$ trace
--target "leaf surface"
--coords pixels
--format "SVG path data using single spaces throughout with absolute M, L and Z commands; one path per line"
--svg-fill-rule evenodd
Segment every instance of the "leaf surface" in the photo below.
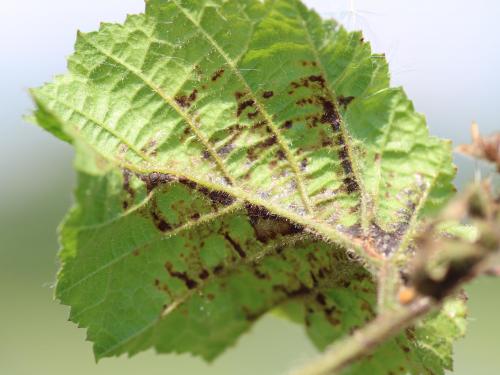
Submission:
M 61 268 L 56 294 L 63 303 L 71 306 L 71 319 L 87 329 L 97 357 L 139 352 L 153 346 L 160 352 L 190 352 L 211 360 L 229 346 L 263 314 L 292 300 L 306 307 L 309 300 L 332 298 L 331 306 L 352 313 L 339 316 L 338 334 L 348 332 L 357 324 L 373 317 L 375 288 L 371 273 L 386 259 L 407 250 L 418 219 L 439 209 L 452 194 L 453 167 L 448 143 L 429 136 L 424 118 L 417 113 L 401 88 L 390 88 L 388 70 L 383 56 L 373 55 L 359 32 L 349 33 L 332 20 L 325 21 L 297 1 L 149 0 L 144 14 L 129 16 L 123 25 L 103 24 L 98 32 L 79 33 L 74 54 L 69 60 L 69 73 L 33 91 L 39 124 L 64 140 L 71 140 L 77 152 L 78 185 L 76 203 L 61 228 Z M 353 252 L 361 262 L 351 260 Z

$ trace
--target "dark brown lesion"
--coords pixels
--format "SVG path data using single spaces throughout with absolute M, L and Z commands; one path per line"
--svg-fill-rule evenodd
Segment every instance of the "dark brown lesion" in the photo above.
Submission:
M 270 212 L 265 208 L 261 206 L 258 206 L 247 203 L 245 207 L 255 234 L 258 240 L 263 243 L 267 243 L 279 237 L 299 234 L 304 232 L 305 228 L 301 225 L 292 222 L 284 218 Z
M 146 185 L 149 194 L 159 187 L 172 183 L 177 182 L 189 188 L 202 194 L 215 204 L 219 205 L 228 206 L 234 203 L 236 199 L 226 192 L 217 190 L 212 190 L 189 179 L 184 177 L 178 177 L 173 175 L 157 172 L 153 172 L 148 174 L 136 174 L 136 176 L 142 180 Z
M 255 100 L 253 99 L 248 99 L 238 103 L 236 114 L 237 117 L 240 117 L 244 111 L 248 108 L 250 108 L 254 107 L 255 103 Z
M 160 186 L 168 184 L 177 180 L 175 176 L 168 174 L 157 172 L 153 172 L 148 174 L 136 174 L 138 178 L 140 178 L 146 185 L 147 192 L 150 193 L 155 189 Z
M 228 232 L 224 232 L 224 237 L 228 243 L 229 243 L 239 256 L 241 258 L 245 258 L 247 257 L 246 253 L 243 248 L 237 241 L 232 238 Z
M 211 78 L 211 81 L 214 82 L 215 82 L 224 75 L 225 71 L 225 69 L 221 68 L 214 72 Z
M 198 276 L 201 280 L 205 280 L 209 278 L 210 276 L 210 274 L 208 270 L 204 269 L 203 269 L 199 272 Z
M 273 290 L 276 292 L 281 293 L 286 296 L 286 299 L 293 299 L 301 297 L 308 296 L 311 292 L 313 289 L 317 287 L 317 285 L 313 285 L 309 287 L 304 284 L 300 281 L 298 287 L 292 289 L 284 285 L 277 285 L 273 286 Z
M 317 67 L 318 64 L 317 61 L 313 60 L 309 61 L 308 60 L 304 60 L 300 62 L 303 67 L 313 67 L 313 68 Z
M 256 118 L 260 115 L 260 111 L 258 110 L 254 110 L 256 111 L 250 112 L 247 114 L 248 119 L 252 120 Z
M 160 209 L 158 205 L 157 198 L 156 196 L 152 196 L 148 206 L 148 210 L 153 222 L 155 226 L 160 232 L 164 233 L 172 230 L 173 226 L 169 223 L 167 221 Z
M 122 185 L 124 192 L 125 190 L 126 195 L 122 202 L 122 206 L 124 210 L 126 210 L 133 205 L 135 199 L 136 193 L 136 191 L 132 188 L 131 183 L 131 179 L 133 175 L 132 172 L 126 169 L 122 170 L 123 181 Z
M 211 201 L 213 205 L 218 206 L 220 205 L 225 206 L 229 206 L 234 203 L 235 203 L 236 199 L 232 196 L 227 193 L 227 192 L 215 190 L 211 190 L 203 186 L 197 184 L 191 181 L 186 181 L 186 179 L 180 179 L 179 181 L 189 187 L 201 193 Z
M 263 98 L 265 99 L 269 99 L 273 97 L 274 96 L 274 92 L 270 90 L 269 91 L 265 91 L 262 95 Z
M 347 107 L 355 98 L 354 96 L 346 96 L 348 97 L 343 96 L 339 96 L 337 99 L 338 102 L 340 106 L 344 107 L 345 110 Z
M 268 149 L 277 143 L 277 139 L 276 135 L 272 135 L 257 143 L 247 148 L 247 152 L 248 158 L 251 162 L 257 159 L 260 154 L 262 150 L 264 150 Z
M 192 104 L 196 101 L 198 93 L 198 89 L 193 89 L 191 93 L 187 95 L 179 95 L 174 98 L 175 102 L 182 108 L 186 109 L 192 106 Z
M 187 272 L 183 272 L 175 271 L 173 266 L 171 262 L 166 262 L 165 264 L 165 268 L 170 276 L 174 278 L 176 278 L 182 281 L 186 287 L 186 288 L 190 290 L 194 289 L 198 286 L 198 282 L 190 277 Z

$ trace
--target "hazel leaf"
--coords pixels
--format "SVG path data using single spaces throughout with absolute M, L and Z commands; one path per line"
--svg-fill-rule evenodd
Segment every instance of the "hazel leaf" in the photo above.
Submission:
M 258 318 L 269 311 L 293 302 L 305 307 L 312 300 L 331 298 L 330 307 L 343 311 L 335 334 L 346 333 L 373 315 L 376 289 L 373 276 L 381 262 L 408 249 L 417 224 L 422 218 L 440 209 L 452 195 L 454 174 L 449 143 L 430 136 L 423 116 L 417 113 L 401 88 L 390 88 L 387 63 L 382 55 L 374 55 L 360 32 L 348 32 L 334 20 L 323 20 L 299 1 L 148 0 L 144 14 L 129 16 L 123 24 L 102 24 L 98 32 L 79 33 L 73 55 L 69 59 L 69 72 L 32 92 L 37 107 L 35 118 L 43 128 L 72 143 L 77 154 L 78 185 L 75 204 L 61 227 L 61 264 L 55 296 L 71 308 L 71 320 L 87 330 L 97 358 L 134 353 L 153 347 L 160 352 L 190 352 L 211 361 L 239 338 Z

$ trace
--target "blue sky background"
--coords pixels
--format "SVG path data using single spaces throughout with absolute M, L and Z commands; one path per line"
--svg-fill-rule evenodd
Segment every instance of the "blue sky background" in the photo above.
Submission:
M 56 237 L 54 229 L 71 201 L 70 193 L 73 179 L 70 148 L 37 128 L 26 124 L 21 117 L 33 107 L 26 90 L 51 79 L 53 75 L 65 72 L 65 57 L 71 53 L 77 29 L 85 31 L 96 30 L 100 21 L 121 22 L 127 13 L 139 13 L 144 9 L 142 0 L 88 0 L 84 1 L 40 0 L 3 1 L 0 7 L 0 171 L 0 332 L 0 374 L 136 374 L 140 371 L 149 374 L 280 374 L 295 363 L 315 354 L 299 328 L 271 317 L 259 322 L 253 332 L 242 339 L 240 346 L 225 355 L 211 367 L 189 357 L 157 356 L 149 352 L 133 359 L 106 360 L 95 366 L 89 343 L 84 343 L 84 332 L 66 321 L 67 309 L 50 301 L 51 286 L 56 268 Z M 385 52 L 390 62 L 394 85 L 403 85 L 419 111 L 426 114 L 431 132 L 459 143 L 468 142 L 470 121 L 477 120 L 485 134 L 500 128 L 500 2 L 492 0 L 461 0 L 363 0 L 306 0 L 307 4 L 314 7 L 325 16 L 336 18 L 352 29 L 362 29 L 376 52 Z M 471 320 L 469 337 L 458 344 L 457 374 L 489 375 L 500 372 L 500 323 L 495 319 L 500 305 L 498 280 L 484 280 L 471 286 Z M 457 181 L 459 186 L 471 180 L 480 166 L 462 157 L 456 157 L 460 172 Z M 482 168 L 484 176 L 489 169 Z

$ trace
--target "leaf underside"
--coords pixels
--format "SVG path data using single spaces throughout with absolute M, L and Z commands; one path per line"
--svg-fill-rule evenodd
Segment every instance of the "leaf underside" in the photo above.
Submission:
M 374 317 L 376 288 L 371 271 L 379 261 L 406 252 L 419 219 L 438 210 L 453 194 L 450 144 L 429 136 L 424 118 L 417 113 L 401 88 L 390 88 L 387 64 L 383 56 L 373 55 L 359 32 L 349 33 L 332 20 L 325 21 L 298 1 L 147 0 L 145 14 L 129 16 L 123 25 L 103 24 L 98 32 L 79 33 L 75 53 L 69 59 L 69 73 L 32 92 L 37 106 L 35 117 L 39 125 L 75 146 L 78 177 L 76 204 L 61 227 L 61 263 L 56 296 L 71 308 L 71 320 L 86 328 L 97 357 L 131 354 L 153 347 L 160 352 L 190 352 L 211 361 L 228 347 L 262 315 L 278 307 L 291 318 L 305 324 L 312 340 L 320 349 Z M 389 343 L 349 373 L 364 374 L 368 365 L 381 373 L 440 373 L 451 366 L 451 341 L 463 332 L 461 304 L 455 300 L 451 307 Z M 383 360 L 391 352 L 391 361 Z

